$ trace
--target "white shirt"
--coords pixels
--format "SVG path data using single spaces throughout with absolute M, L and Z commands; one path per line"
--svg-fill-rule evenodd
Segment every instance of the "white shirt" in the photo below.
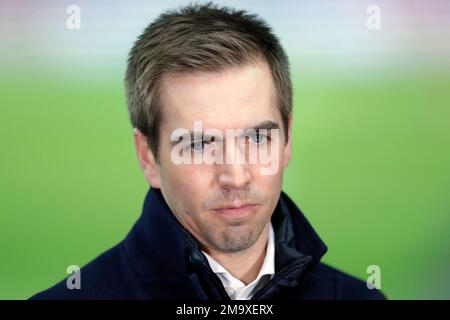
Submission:
M 252 282 L 246 285 L 238 279 L 232 276 L 226 269 L 210 256 L 202 250 L 202 252 L 207 258 L 211 268 L 220 279 L 227 293 L 232 300 L 250 300 L 254 294 L 263 286 L 272 279 L 275 273 L 275 258 L 274 231 L 271 223 L 270 227 L 266 255 L 263 264 L 256 279 Z

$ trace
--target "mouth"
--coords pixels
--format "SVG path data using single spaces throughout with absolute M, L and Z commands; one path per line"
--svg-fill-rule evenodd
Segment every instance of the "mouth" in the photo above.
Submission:
M 228 217 L 232 218 L 241 217 L 247 216 L 254 213 L 258 208 L 261 205 L 257 204 L 243 204 L 241 205 L 236 205 L 226 206 L 214 209 L 212 210 L 216 213 L 224 217 Z

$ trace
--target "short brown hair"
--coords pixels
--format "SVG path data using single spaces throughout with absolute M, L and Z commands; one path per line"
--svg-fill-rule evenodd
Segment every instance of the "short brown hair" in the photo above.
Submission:
M 292 88 L 289 71 L 288 59 L 278 39 L 267 24 L 257 16 L 242 10 L 237 10 L 226 7 L 219 7 L 211 3 L 201 5 L 195 4 L 161 14 L 156 20 L 149 25 L 139 37 L 130 51 L 126 73 L 125 82 L 127 103 L 132 126 L 140 130 L 147 138 L 149 146 L 156 159 L 158 159 L 159 125 L 162 115 L 158 94 L 162 76 L 168 72 L 219 71 L 229 67 L 242 65 L 261 58 L 267 62 L 273 78 L 278 95 L 279 109 L 281 114 L 286 140 L 289 117 L 292 109 Z

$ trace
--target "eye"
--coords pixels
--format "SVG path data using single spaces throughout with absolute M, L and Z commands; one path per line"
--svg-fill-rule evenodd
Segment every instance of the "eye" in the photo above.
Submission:
M 188 144 L 189 149 L 195 152 L 200 152 L 204 151 L 204 149 L 213 144 L 215 140 L 213 136 L 212 138 L 208 140 L 198 141 L 194 142 L 189 145 Z
M 262 144 L 266 142 L 270 139 L 267 135 L 262 134 L 258 133 L 257 133 L 250 135 L 250 139 L 251 139 L 253 143 L 260 144 Z
M 191 143 L 190 147 L 192 151 L 198 152 L 203 151 L 204 146 L 205 142 L 206 141 L 199 141 L 197 142 Z

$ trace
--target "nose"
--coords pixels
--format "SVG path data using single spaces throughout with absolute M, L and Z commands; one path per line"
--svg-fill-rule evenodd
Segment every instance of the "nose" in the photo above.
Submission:
M 244 152 L 239 145 L 225 144 L 226 159 L 225 159 L 224 163 L 217 166 L 218 174 L 218 179 L 219 185 L 223 188 L 227 190 L 238 189 L 245 189 L 251 183 L 252 177 L 248 164 L 245 160 Z
M 219 185 L 223 188 L 228 190 L 235 189 L 245 189 L 250 184 L 251 178 L 251 174 L 248 168 L 247 164 L 238 164 L 232 163 L 234 164 L 227 164 L 219 165 L 220 169 L 219 170 L 218 181 L 219 179 Z

